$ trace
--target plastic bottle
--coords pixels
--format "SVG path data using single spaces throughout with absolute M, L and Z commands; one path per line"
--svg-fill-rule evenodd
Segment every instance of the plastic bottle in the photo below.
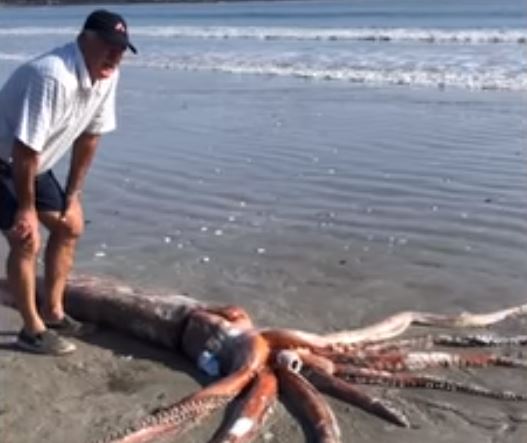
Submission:
M 220 365 L 218 360 L 216 356 L 208 350 L 204 350 L 198 357 L 197 364 L 198 368 L 207 374 L 211 376 L 218 376 L 220 373 Z

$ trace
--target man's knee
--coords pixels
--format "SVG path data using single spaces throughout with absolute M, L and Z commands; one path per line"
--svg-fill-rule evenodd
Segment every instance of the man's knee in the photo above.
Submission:
M 79 217 L 69 217 L 66 219 L 60 219 L 57 224 L 54 233 L 66 239 L 71 240 L 75 240 L 79 238 L 83 234 L 84 230 L 84 221 Z
M 82 211 L 79 207 L 77 210 L 70 211 L 66 217 L 63 217 L 59 212 L 45 212 L 39 213 L 39 219 L 52 235 L 57 236 L 65 240 L 76 240 L 84 233 L 84 220 Z
M 18 257 L 25 259 L 34 259 L 38 255 L 41 245 L 41 239 L 39 234 L 24 239 L 20 238 L 13 233 L 7 232 L 5 235 L 7 239 L 11 249 L 11 253 Z

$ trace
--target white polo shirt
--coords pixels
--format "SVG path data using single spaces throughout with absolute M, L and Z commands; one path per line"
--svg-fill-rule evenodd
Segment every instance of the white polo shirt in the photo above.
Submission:
M 83 133 L 101 134 L 114 130 L 116 126 L 115 107 L 116 88 L 119 74 L 117 70 L 108 78 L 92 83 L 80 49 L 76 41 L 55 49 L 19 67 L 11 76 L 0 91 L 0 159 L 9 163 L 14 142 L 16 138 L 39 154 L 38 174 L 44 172 L 52 168 L 70 148 L 77 137 Z

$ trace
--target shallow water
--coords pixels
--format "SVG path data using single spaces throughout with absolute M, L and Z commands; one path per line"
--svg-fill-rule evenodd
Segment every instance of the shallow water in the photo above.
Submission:
M 404 88 L 360 88 L 339 84 L 271 78 L 156 72 L 145 95 L 141 88 L 145 81 L 141 71 L 130 70 L 124 75 L 121 93 L 120 130 L 105 139 L 90 178 L 85 198 L 89 223 L 78 254 L 79 269 L 112 274 L 140 284 L 167 286 L 204 298 L 239 303 L 251 309 L 264 322 L 310 324 L 312 329 L 340 327 L 402 308 L 425 308 L 446 311 L 464 308 L 480 309 L 523 301 L 527 258 L 526 216 L 525 121 L 523 97 L 511 93 L 424 90 Z
M 300 15 L 299 2 L 215 5 L 134 5 L 122 7 L 134 26 L 141 55 L 125 60 L 119 92 L 119 131 L 104 138 L 85 191 L 87 230 L 79 246 L 77 270 L 114 275 L 138 285 L 168 287 L 203 299 L 238 303 L 250 309 L 262 324 L 285 324 L 324 330 L 355 325 L 404 308 L 437 310 L 488 309 L 524 301 L 527 257 L 527 186 L 525 139 L 527 129 L 524 43 L 513 36 L 524 31 L 518 25 L 518 1 L 509 1 L 501 16 L 477 1 L 418 7 L 409 0 L 396 7 L 382 3 L 349 2 L 363 14 L 352 15 L 346 2 L 336 1 L 320 16 L 320 1 Z M 89 6 L 61 8 L 6 8 L 2 13 L 0 76 L 3 80 L 18 62 L 70 37 Z M 364 78 L 358 83 L 330 75 L 297 75 L 297 71 L 276 71 L 276 66 L 327 70 L 344 54 L 355 60 L 345 69 L 375 69 L 376 78 Z M 322 34 L 349 26 L 373 35 L 377 23 L 393 40 L 363 41 L 347 34 L 327 39 Z M 422 82 L 410 75 L 410 84 L 394 85 L 390 75 L 402 66 L 414 73 L 422 67 L 428 79 L 441 72 L 439 82 Z M 468 41 L 429 43 L 412 34 L 416 29 L 437 30 L 459 39 L 469 31 Z M 491 78 L 499 90 L 480 90 L 478 72 L 501 73 Z M 496 40 L 478 41 L 502 26 L 507 30 Z M 268 58 L 278 64 L 266 71 L 259 62 Z M 211 35 L 223 21 L 229 26 L 218 36 Z M 248 59 L 258 62 L 256 70 L 242 68 Z M 314 38 L 305 27 L 317 28 Z M 63 175 L 67 161 L 58 168 Z

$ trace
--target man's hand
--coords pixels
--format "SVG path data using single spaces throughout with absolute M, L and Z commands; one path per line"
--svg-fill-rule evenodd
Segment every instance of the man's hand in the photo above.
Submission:
M 27 208 L 19 209 L 16 214 L 14 224 L 11 230 L 15 239 L 19 240 L 27 247 L 29 247 L 38 241 L 39 235 L 38 228 L 39 224 L 36 210 L 33 206 L 32 208 Z
M 68 218 L 69 214 L 69 212 L 75 203 L 76 204 L 80 205 L 80 200 L 81 190 L 76 190 L 78 191 L 68 192 L 65 197 L 65 201 L 63 210 L 61 214 L 61 220 L 65 222 Z

